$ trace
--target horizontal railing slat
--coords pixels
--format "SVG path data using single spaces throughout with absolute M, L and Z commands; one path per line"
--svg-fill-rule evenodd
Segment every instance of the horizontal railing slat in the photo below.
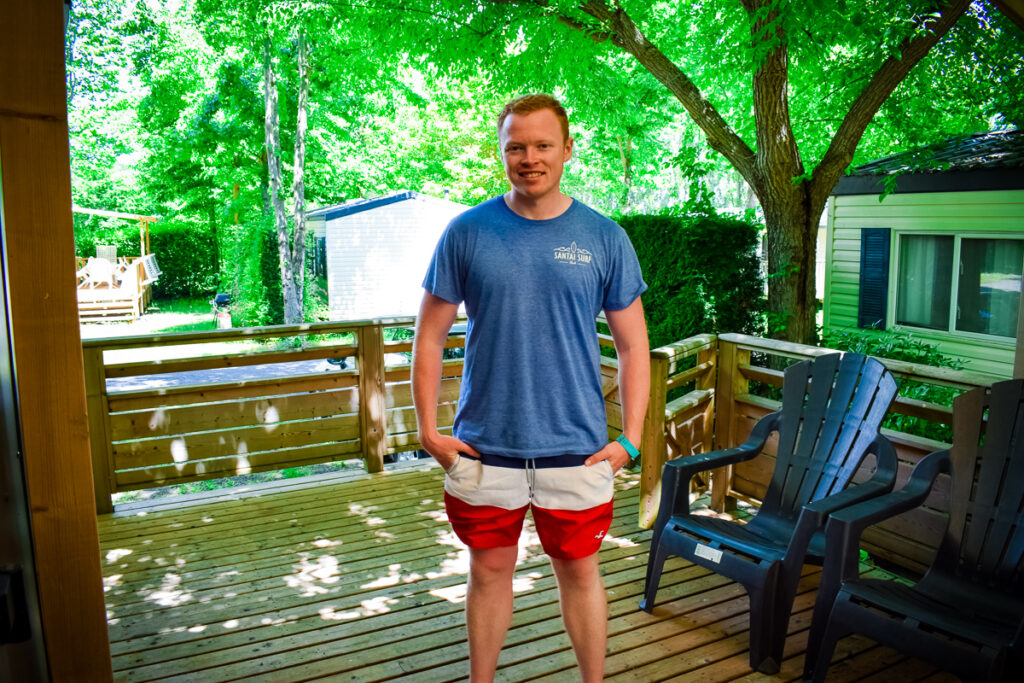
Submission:
M 260 397 L 203 405 L 167 407 L 124 413 L 111 413 L 110 420 L 112 441 L 120 441 L 150 437 L 178 435 L 210 430 L 271 425 L 280 422 L 320 418 L 357 413 L 359 408 L 359 392 L 354 387 L 333 391 L 295 394 L 273 397 Z
M 358 385 L 358 375 L 353 371 L 331 372 L 228 382 L 196 384 L 109 393 L 110 412 L 119 412 L 182 405 L 225 402 L 237 399 L 270 397 L 301 393 L 325 392 Z
M 346 345 L 240 353 L 212 356 L 152 361 L 143 361 L 106 365 L 106 377 L 117 378 L 229 368 L 302 361 L 319 360 L 331 358 L 348 358 L 356 355 L 357 347 Z
M 412 390 L 411 382 L 388 383 L 385 388 L 385 405 L 387 409 L 407 407 L 413 405 Z M 439 404 L 458 400 L 461 381 L 456 378 L 442 379 L 438 400 Z
M 714 370 L 714 362 L 704 362 L 688 370 L 683 371 L 669 377 L 667 390 L 671 391 L 676 388 L 705 377 Z
M 330 442 L 343 441 L 359 438 L 359 416 L 357 414 L 314 420 L 308 420 L 270 425 L 155 438 L 114 443 L 115 470 L 173 464 L 225 456 L 245 455 L 249 453 Z
M 358 321 L 304 323 L 291 325 L 279 325 L 194 332 L 165 333 L 124 337 L 100 338 L 83 341 L 83 348 L 102 348 L 106 350 L 137 348 L 150 348 L 156 346 L 172 346 L 202 343 L 215 343 L 231 341 L 296 337 L 314 334 L 319 335 L 352 333 L 369 325 L 380 324 L 385 327 L 392 327 L 412 324 L 416 319 L 412 317 L 397 317 L 393 318 Z

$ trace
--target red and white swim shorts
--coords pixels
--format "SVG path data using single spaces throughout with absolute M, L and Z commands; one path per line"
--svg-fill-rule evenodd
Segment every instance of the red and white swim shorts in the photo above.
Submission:
M 598 550 L 610 526 L 613 514 L 613 472 L 607 460 L 585 467 L 586 455 L 567 455 L 530 459 L 523 459 L 485 454 L 480 458 L 461 454 L 445 474 L 445 500 L 447 515 L 457 536 L 469 547 L 481 549 L 517 545 L 527 509 L 532 509 L 535 527 L 545 552 L 551 557 L 561 559 L 577 559 L 589 556 Z

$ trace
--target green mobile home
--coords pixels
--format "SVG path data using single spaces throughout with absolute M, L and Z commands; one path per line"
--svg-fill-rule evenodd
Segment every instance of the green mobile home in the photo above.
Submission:
M 863 165 L 838 183 L 827 207 L 826 264 L 823 323 L 826 330 L 869 328 L 905 331 L 964 361 L 965 369 L 1006 377 L 1012 377 L 1024 262 L 1024 131 L 1000 131 L 962 137 Z

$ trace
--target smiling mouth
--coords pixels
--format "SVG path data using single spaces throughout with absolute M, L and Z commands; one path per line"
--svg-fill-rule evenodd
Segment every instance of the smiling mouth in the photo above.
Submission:
M 543 176 L 543 172 L 537 171 L 529 171 L 527 172 L 520 172 L 519 176 L 526 178 L 535 178 Z

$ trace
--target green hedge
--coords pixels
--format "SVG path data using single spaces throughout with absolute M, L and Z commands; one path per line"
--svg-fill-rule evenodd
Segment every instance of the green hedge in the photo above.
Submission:
M 700 333 L 741 332 L 755 334 L 760 332 L 764 300 L 756 249 L 760 227 L 755 224 L 722 215 L 635 215 L 618 219 L 632 241 L 649 288 L 644 297 L 651 347 L 655 348 Z
M 154 284 L 154 297 L 164 299 L 173 299 L 211 294 L 217 289 L 217 269 L 218 257 L 215 237 L 208 225 L 167 222 L 154 225 L 150 232 L 150 246 L 162 271 L 162 275 Z

